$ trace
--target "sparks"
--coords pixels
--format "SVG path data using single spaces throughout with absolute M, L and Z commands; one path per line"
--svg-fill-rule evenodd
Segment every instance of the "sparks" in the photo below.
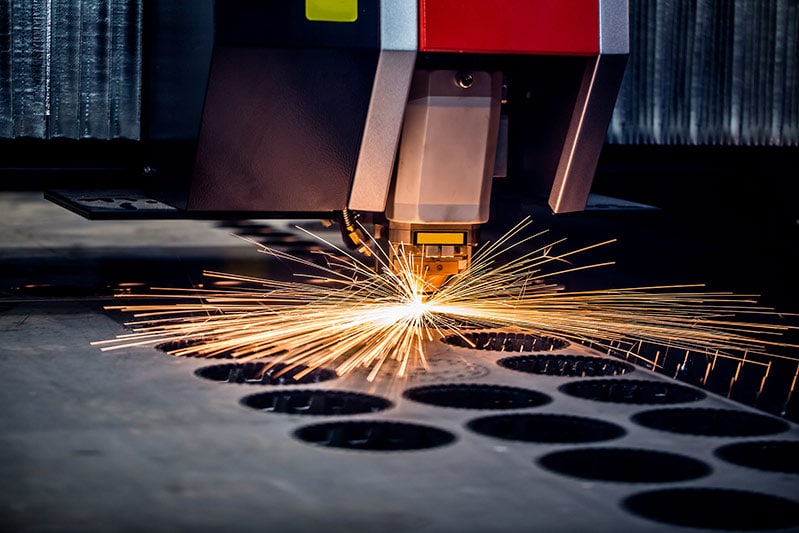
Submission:
M 242 283 L 243 287 L 216 289 L 159 289 L 159 298 L 171 303 L 122 305 L 110 308 L 134 313 L 135 320 L 127 324 L 133 332 L 95 343 L 107 350 L 179 342 L 185 346 L 168 352 L 174 355 L 211 357 L 223 354 L 245 361 L 268 358 L 272 365 L 283 364 L 286 371 L 302 367 L 298 378 L 318 367 L 332 367 L 340 376 L 358 369 L 368 369 L 367 379 L 373 381 L 388 362 L 395 364 L 398 378 L 417 368 L 427 368 L 424 344 L 453 333 L 471 343 L 463 332 L 472 327 L 516 330 L 590 344 L 643 359 L 635 350 L 644 343 L 738 359 L 747 354 L 769 355 L 774 346 L 787 346 L 778 336 L 794 327 L 767 323 L 762 318 L 777 316 L 772 309 L 759 306 L 753 297 L 723 292 L 704 292 L 701 285 L 642 287 L 570 292 L 553 281 L 559 274 L 601 267 L 612 263 L 572 266 L 570 258 L 614 241 L 608 241 L 561 253 L 553 252 L 565 239 L 537 247 L 533 251 L 513 255 L 523 245 L 528 246 L 545 233 L 527 234 L 532 221 L 528 218 L 474 255 L 471 267 L 432 292 L 424 283 L 425 264 L 416 264 L 401 244 L 386 253 L 373 242 L 378 268 L 303 229 L 337 252 L 318 252 L 327 260 L 321 265 L 254 242 L 262 253 L 312 269 L 314 274 L 298 274 L 292 282 L 207 271 L 204 275 L 217 281 Z M 740 317 L 760 317 L 756 322 Z

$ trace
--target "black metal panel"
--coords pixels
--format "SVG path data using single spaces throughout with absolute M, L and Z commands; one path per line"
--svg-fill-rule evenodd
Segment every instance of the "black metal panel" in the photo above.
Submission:
M 185 209 L 185 197 L 194 162 L 214 42 L 214 0 L 144 0 L 144 15 L 142 94 L 142 136 L 146 157 L 139 185 L 156 198 Z
M 143 136 L 147 139 L 183 139 L 197 136 L 214 41 L 213 0 L 172 0 L 165 2 L 154 0 L 145 0 L 144 13 L 143 111 Z
M 536 57 L 525 57 L 525 66 L 516 69 L 510 74 L 508 102 L 509 126 L 509 147 L 508 174 L 516 183 L 519 190 L 529 195 L 548 195 L 554 179 L 586 65 L 591 58 L 574 56 L 566 57 Z
M 305 18 L 305 0 L 266 1 L 262 0 L 225 0 L 216 2 L 216 45 L 223 46 L 303 47 L 380 48 L 380 17 L 378 0 L 358 0 L 358 19 L 353 22 L 330 22 L 310 21 Z
M 297 212 L 325 212 L 345 207 L 364 127 L 378 55 L 377 49 L 217 47 L 214 56 L 188 207 L 192 210 L 232 210 L 282 213 Z

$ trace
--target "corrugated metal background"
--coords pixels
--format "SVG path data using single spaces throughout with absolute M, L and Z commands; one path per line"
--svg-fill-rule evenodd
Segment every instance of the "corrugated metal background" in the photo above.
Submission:
M 0 0 L 0 137 L 126 139 L 138 139 L 140 135 L 142 0 Z
M 799 1 L 792 0 L 631 0 L 630 8 L 631 53 L 627 71 L 608 134 L 611 143 L 631 144 L 732 145 L 799 145 Z
M 608 142 L 619 144 L 737 145 L 774 145 L 799 146 L 799 0 L 630 0 L 631 54 L 627 72 L 608 135 Z M 0 137 L 138 139 L 140 135 L 142 32 L 142 0 L 0 0 Z

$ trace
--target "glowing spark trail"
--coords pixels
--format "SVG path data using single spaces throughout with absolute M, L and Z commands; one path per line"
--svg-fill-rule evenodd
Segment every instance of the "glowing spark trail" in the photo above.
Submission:
M 326 259 L 324 266 L 262 245 L 259 251 L 315 270 L 316 276 L 298 275 L 292 282 L 206 271 L 206 277 L 247 286 L 221 289 L 163 289 L 158 298 L 175 303 L 124 305 L 112 308 L 135 313 L 131 333 L 98 343 L 106 350 L 178 342 L 183 346 L 169 351 L 174 355 L 211 357 L 224 354 L 246 361 L 268 357 L 272 365 L 285 364 L 286 371 L 299 367 L 308 367 L 296 377 L 322 366 L 333 368 L 340 376 L 361 368 L 369 368 L 368 379 L 372 381 L 389 361 L 396 365 L 399 378 L 415 368 L 426 368 L 425 343 L 447 335 L 457 335 L 470 344 L 463 332 L 473 327 L 510 329 L 591 344 L 642 358 L 635 349 L 644 343 L 738 359 L 743 355 L 768 354 L 771 347 L 786 346 L 778 337 L 792 326 L 769 324 L 763 319 L 777 315 L 770 308 L 760 307 L 752 297 L 722 292 L 703 292 L 700 285 L 644 287 L 568 292 L 551 280 L 560 274 L 604 266 L 609 262 L 572 267 L 569 258 L 613 241 L 609 241 L 562 253 L 552 252 L 563 240 L 523 253 L 515 252 L 547 232 L 525 236 L 531 221 L 527 218 L 494 243 L 489 243 L 474 256 L 471 267 L 431 293 L 424 283 L 425 263 L 419 264 L 400 245 L 385 253 L 373 242 L 379 266 L 376 270 L 348 252 L 314 235 L 339 253 L 320 252 Z M 400 266 L 395 273 L 388 267 L 392 253 Z

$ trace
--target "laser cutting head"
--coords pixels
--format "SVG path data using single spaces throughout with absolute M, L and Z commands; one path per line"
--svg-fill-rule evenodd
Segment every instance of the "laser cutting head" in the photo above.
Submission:
M 628 49 L 626 0 L 575 0 L 568 2 L 517 0 L 461 0 L 457 8 L 442 0 L 326 0 L 279 2 L 228 0 L 215 3 L 210 26 L 215 30 L 204 92 L 197 116 L 178 121 L 172 100 L 158 97 L 158 88 L 177 86 L 167 65 L 148 66 L 148 105 L 142 111 L 146 121 L 145 193 L 189 217 L 329 218 L 346 211 L 387 220 L 387 240 L 396 246 L 412 247 L 427 283 L 434 288 L 468 267 L 480 225 L 488 221 L 493 177 L 508 176 L 534 202 L 542 194 L 555 212 L 583 210 L 621 79 Z M 188 39 L 178 39 L 152 39 L 153 58 L 168 57 L 177 64 L 173 48 L 186 42 L 183 59 L 197 56 Z M 185 14 L 156 5 L 148 19 L 165 28 L 182 23 Z M 123 213 L 147 217 L 145 211 Z
M 600 53 L 576 68 L 577 76 L 556 65 L 551 71 L 564 78 L 573 77 L 572 87 L 564 86 L 564 92 L 577 91 L 575 100 L 556 98 L 544 104 L 562 108 L 569 120 L 564 140 L 538 152 L 558 164 L 549 164 L 556 173 L 543 178 L 543 190 L 550 188 L 550 204 L 555 212 L 581 210 L 585 206 L 596 163 L 624 66 L 613 68 L 599 62 L 603 52 L 626 53 L 626 1 L 586 2 L 573 8 L 587 10 L 575 19 L 557 8 L 546 9 L 529 2 L 516 2 L 517 11 L 500 11 L 500 3 L 472 2 L 458 13 L 443 12 L 440 3 L 420 1 L 420 49 L 430 49 L 416 60 L 405 106 L 396 164 L 385 204 L 390 249 L 401 247 L 410 256 L 427 292 L 441 287 L 451 277 L 469 268 L 474 247 L 478 244 L 479 226 L 489 220 L 492 178 L 506 176 L 508 169 L 509 140 L 508 110 L 509 83 L 529 83 L 529 78 L 519 75 L 519 66 L 535 68 L 530 56 L 552 54 L 557 47 L 579 55 L 589 49 Z M 558 42 L 558 35 L 550 32 L 543 39 L 530 26 L 541 22 L 563 26 L 560 31 L 574 33 L 572 42 Z M 350 198 L 350 208 L 367 200 L 370 188 L 362 187 L 357 175 Z M 606 22 L 604 43 L 601 28 L 584 22 L 600 12 Z M 515 91 L 515 99 L 531 100 L 535 90 Z M 558 79 L 541 79 L 532 82 L 560 85 Z M 432 51 L 458 53 L 437 59 Z M 622 41 L 610 46 L 610 35 Z M 601 35 L 596 41 L 591 37 L 593 30 Z M 531 123 L 526 127 L 541 128 L 546 126 Z M 531 18 L 520 24 L 526 14 Z M 550 135 L 557 136 L 555 126 Z
M 469 266 L 473 247 L 478 243 L 478 226 L 488 220 L 492 178 L 495 174 L 497 145 L 499 132 L 502 85 L 502 72 L 443 70 L 417 70 L 413 77 L 403 122 L 396 172 L 389 191 L 386 209 L 388 224 L 388 239 L 394 250 L 401 246 L 414 260 L 414 265 L 428 288 L 439 288 L 450 276 L 462 272 Z
M 508 173 L 514 179 L 528 181 L 532 192 L 547 193 L 554 212 L 584 209 L 596 162 L 612 112 L 627 53 L 627 0 L 575 0 L 569 3 L 520 0 L 463 0 L 453 10 L 451 3 L 434 0 L 346 0 L 358 9 L 356 18 L 321 20 L 302 11 L 302 2 L 262 2 L 251 0 L 230 0 L 216 3 L 216 35 L 197 153 L 186 207 L 191 211 L 260 212 L 266 214 L 326 213 L 343 210 L 385 214 L 391 227 L 400 224 L 473 225 L 487 221 L 492 176 Z

